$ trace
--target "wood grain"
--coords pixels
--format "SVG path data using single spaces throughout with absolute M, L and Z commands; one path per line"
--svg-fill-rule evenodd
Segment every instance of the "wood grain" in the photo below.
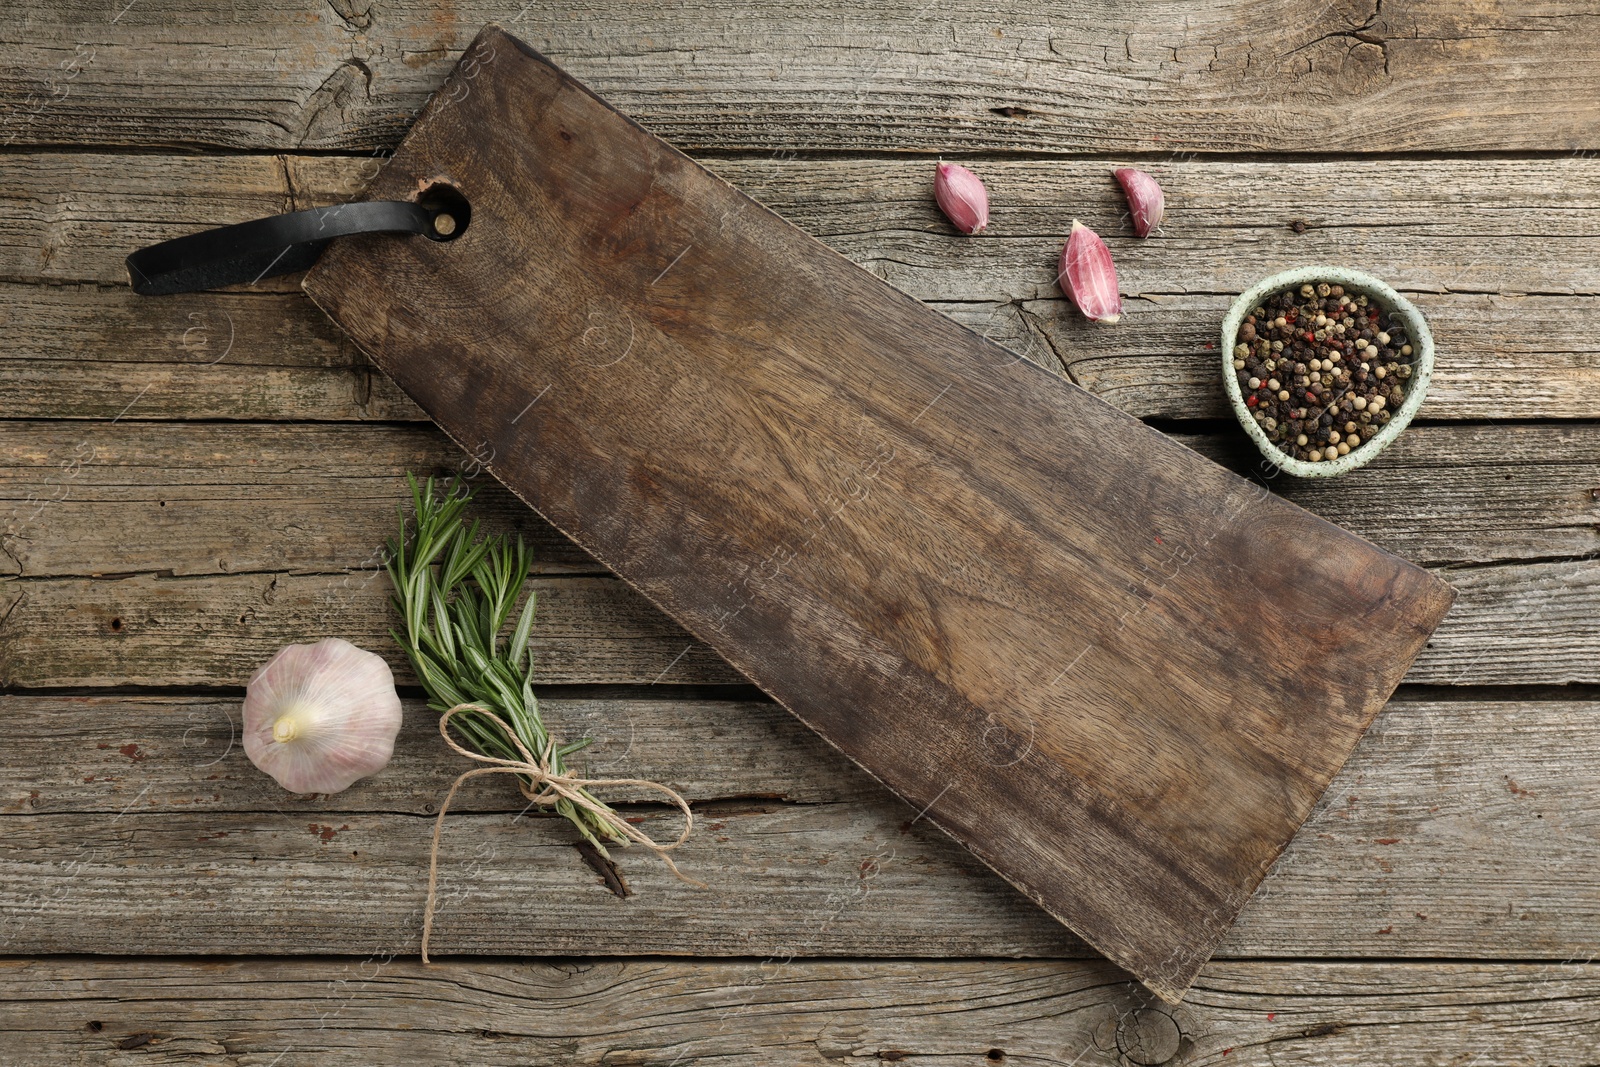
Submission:
M 689 895 L 646 854 L 617 852 L 622 874 L 637 894 L 620 903 L 578 859 L 565 824 L 531 814 L 512 788 L 483 782 L 468 787 L 447 824 L 442 888 L 475 908 L 447 925 L 451 952 L 881 955 L 1085 955 L 1084 945 L 773 704 L 637 699 L 546 701 L 547 714 L 568 733 L 596 737 L 589 760 L 606 773 L 658 777 L 696 798 L 698 817 L 690 868 L 713 888 Z M 4 951 L 358 953 L 414 949 L 433 807 L 464 762 L 443 749 L 429 717 L 411 704 L 393 764 L 337 797 L 290 797 L 253 768 L 230 740 L 238 698 L 0 698 L 9 739 L 1 754 L 0 907 L 20 940 Z M 1589 774 L 1600 754 L 1600 705 L 1585 702 L 1391 701 L 1241 916 L 1220 951 L 1228 957 L 1422 957 L 1586 959 L 1600 952 L 1600 839 Z M 504 921 L 528 919 L 527 941 L 506 942 Z M 629 814 L 665 821 L 660 808 L 635 807 Z M 129 945 L 128 930 L 139 929 L 144 948 Z M 282 909 L 295 908 L 296 925 L 281 923 Z
M 181 577 L 262 571 L 341 572 L 375 569 L 397 524 L 396 507 L 409 496 L 404 473 L 462 474 L 477 486 L 476 514 L 494 531 L 514 532 L 528 540 L 540 574 L 604 574 L 599 564 L 517 501 L 433 427 L 336 425 L 88 423 L 17 420 L 0 424 L 0 558 L 12 575 L 39 578 L 159 572 Z M 1600 436 L 1586 426 L 1416 426 L 1369 466 L 1342 478 L 1320 482 L 1273 478 L 1272 491 L 1417 563 L 1451 565 L 1582 558 L 1600 551 Z M 1242 474 L 1262 476 L 1258 455 L 1238 433 L 1172 433 L 1174 440 Z
M 1103 963 L 994 961 L 904 962 L 695 962 L 638 960 L 561 963 L 451 962 L 430 968 L 381 955 L 367 960 L 118 961 L 23 959 L 0 962 L 0 991 L 13 1039 L 26 1042 L 38 1067 L 194 1058 L 208 1063 L 349 1064 L 406 1061 L 566 1067 L 739 1062 L 755 1054 L 772 1067 L 810 1067 L 820 1062 L 1022 1063 L 1042 1067 L 1126 1067 L 1173 1051 L 1172 1064 L 1425 1067 L 1477 1053 L 1482 1064 L 1538 1063 L 1552 1067 L 1588 1067 L 1600 1050 L 1592 1018 L 1600 1002 L 1600 965 L 1554 964 L 1246 962 L 1209 964 L 1182 1005 L 1161 1007 Z
M 426 416 L 298 294 L 205 293 L 156 301 L 135 296 L 126 287 L 0 283 L 0 323 L 12 332 L 0 359 L 8 415 L 17 418 L 152 420 L 190 419 L 422 421 Z M 931 307 L 1137 417 L 1171 419 L 1230 418 L 1217 372 L 1215 331 L 1230 299 L 1223 294 L 1125 296 L 1128 312 L 1117 329 L 1085 333 L 1060 299 L 994 301 L 991 283 L 1032 273 L 1029 265 L 1013 264 L 965 288 L 967 299 L 930 300 Z M 1590 325 L 1597 299 L 1592 295 L 1546 296 L 1450 293 L 1419 296 L 1448 360 L 1437 369 L 1424 409 L 1424 421 L 1507 418 L 1600 419 L 1600 346 Z
M 0 358 L 8 416 L 133 421 L 168 419 L 423 420 L 423 414 L 342 337 L 331 323 L 298 294 L 204 293 L 154 300 L 137 296 L 126 285 L 0 283 L 0 324 L 10 340 Z
M 1345 161 L 1220 161 L 1186 158 L 1146 163 L 1167 192 L 1167 212 L 1158 236 L 1139 240 L 1125 221 L 1126 201 L 1110 173 L 1117 160 L 971 159 L 991 190 L 991 224 L 976 240 L 958 235 L 938 211 L 932 195 L 933 159 L 706 157 L 703 165 L 842 254 L 923 301 L 1060 301 L 1054 269 L 1073 217 L 1095 227 L 1113 248 L 1124 294 L 1157 298 L 1234 294 L 1291 262 L 1357 263 L 1406 293 L 1595 296 L 1600 253 L 1586 236 L 1600 223 L 1600 154 L 1541 159 L 1387 159 L 1356 167 Z M 140 245 L 280 211 L 339 203 L 364 196 L 381 163 L 369 157 L 124 154 L 37 151 L 8 154 L 8 185 L 0 193 L 0 276 L 8 280 L 127 285 L 124 256 Z M 1122 332 L 1083 325 L 1062 337 L 1114 340 Z M 142 301 L 153 308 L 182 307 L 188 296 Z M 269 279 L 261 288 L 289 289 L 288 283 Z M 1290 228 L 1295 219 L 1308 223 L 1304 234 Z M 1510 333 L 1488 339 L 1510 344 Z
M 1594 147 L 1600 74 L 1592 44 L 1597 27 L 1591 6 L 1560 1 L 1525 7 L 1475 0 L 1443 7 L 1415 0 L 1343 0 L 1309 7 L 1278 0 L 1230 0 L 1201 7 L 1172 0 L 1146 0 L 1110 7 L 1081 0 L 926 5 L 910 0 L 863 6 L 819 0 L 756 13 L 736 0 L 663 7 L 591 0 L 555 7 L 403 0 L 379 7 L 305 0 L 223 14 L 204 0 L 110 8 L 83 1 L 17 0 L 0 30 L 8 60 L 0 86 L 0 142 L 217 146 L 249 149 L 362 148 L 393 144 L 482 24 L 498 18 L 665 138 L 682 145 L 779 152 L 798 150 L 1099 152 L 1571 150 Z
M 1078 314 L 1059 300 L 933 304 L 953 318 L 1045 367 L 1061 366 L 1069 379 L 1132 415 L 1162 419 L 1232 418 L 1217 372 L 1215 325 L 1221 321 L 1232 296 L 1146 294 L 1124 300 L 1125 314 L 1117 329 L 1086 336 Z M 1594 419 L 1600 416 L 1600 357 L 1588 335 L 1597 302 L 1594 295 L 1538 296 L 1493 292 L 1412 295 L 1413 302 L 1423 305 L 1441 355 L 1420 415 L 1423 420 Z M 1290 253 L 1284 262 L 1303 258 Z
M 1143 418 L 1225 418 L 1207 347 L 1228 297 L 1189 281 L 1320 258 L 1373 264 L 1425 306 L 1445 355 L 1424 419 L 1600 418 L 1594 303 L 1592 161 L 1562 158 L 1552 128 L 1593 142 L 1594 13 L 1578 5 L 1380 6 L 1379 15 L 1420 19 L 1415 40 L 1318 37 L 1372 13 L 1230 1 L 1206 9 L 1068 4 L 913 15 L 920 6 L 754 8 L 712 5 L 530 7 L 516 26 L 678 144 L 704 147 L 713 170 L 947 315 Z M 639 961 L 476 962 L 423 971 L 382 954 L 329 960 L 13 959 L 0 963 L 1 1057 L 30 1063 L 229 1062 L 720 1063 L 935 1057 L 953 1062 L 1125 1063 L 1117 1027 L 1161 1050 L 1167 1011 L 1195 1044 L 1171 1063 L 1594 1064 L 1593 967 L 1595 944 L 1592 705 L 1471 704 L 1414 717 L 1392 704 L 1334 786 L 1356 800 L 1272 875 L 1305 874 L 1246 910 L 1247 952 L 1545 956 L 1551 963 L 1212 962 L 1179 1008 L 1162 1011 L 1100 962 Z M 179 0 L 105 7 L 21 0 L 0 17 L 0 143 L 8 143 L 0 227 L 0 396 L 6 418 L 419 420 L 421 412 L 289 287 L 146 302 L 127 293 L 119 260 L 135 243 L 361 191 L 371 158 L 148 156 L 177 141 L 247 148 L 394 143 L 478 23 L 518 9 L 290 0 L 262 13 Z M 1503 423 L 1454 437 L 1401 438 L 1419 447 L 1371 490 L 1294 499 L 1418 560 L 1522 561 L 1453 575 L 1474 588 L 1411 676 L 1441 682 L 1599 681 L 1600 617 L 1582 502 L 1589 428 L 1565 438 Z M 46 519 L 24 546 L 31 574 L 81 578 L 112 561 L 187 574 L 345 567 L 367 555 L 391 444 L 380 432 L 349 452 L 351 510 L 332 508 L 335 468 L 246 426 L 237 440 L 194 424 L 163 439 L 128 439 L 73 523 Z M 190 764 L 225 747 L 236 700 L 164 697 L 3 698 L 0 808 L 115 818 L 125 807 L 198 827 L 214 812 L 271 812 L 274 790 L 234 753 L 196 778 Z M 628 763 L 710 799 L 765 782 L 808 804 L 878 790 L 772 705 L 632 700 L 547 702 L 548 711 L 615 743 L 619 708 L 638 737 Z M 1089 218 L 1115 247 L 1131 312 L 1117 330 L 1087 331 L 1047 286 L 1060 212 L 1106 212 L 1108 146 L 1160 174 L 1173 206 L 1164 244 L 1134 245 L 1111 214 Z M 283 812 L 337 831 L 341 811 L 425 812 L 442 777 L 432 733 L 408 728 L 387 775 L 333 799 L 280 801 Z M 926 158 L 840 158 L 832 150 L 948 152 L 954 144 L 995 192 L 995 241 L 954 238 L 929 207 Z M 1197 160 L 1191 151 L 1323 149 L 1449 153 L 1443 158 Z M 185 912 L 184 884 L 216 877 L 199 842 L 170 855 L 166 924 Z M 80 442 L 35 425 L 35 455 L 6 468 L 7 493 L 53 487 L 32 461 Z M 329 536 L 325 547 L 276 516 L 267 501 L 296 505 Z M 151 685 L 194 644 L 146 643 Z M 182 491 L 192 526 L 146 510 L 162 489 Z M 178 436 L 225 454 L 216 483 Z M 1305 99 L 1323 128 L 1285 119 L 1276 102 Z M 1452 154 L 1455 144 L 1540 155 L 1487 159 Z M 1227 460 L 1223 439 L 1180 435 L 1183 443 Z M 910 906 L 937 922 L 945 897 L 925 892 Z M 819 952 L 854 953 L 849 932 L 816 940 Z M 421 436 L 398 452 L 457 460 Z M 503 913 L 519 922 L 538 912 L 507 891 Z M 107 149 L 56 154 L 18 150 L 29 142 Z M 481 813 L 509 810 L 487 791 L 462 803 Z M 1347 212 L 1338 188 L 1359 173 L 1360 202 Z M 1387 83 L 1361 79 L 1380 51 L 1389 62 Z M 273 923 L 265 886 L 245 920 Z M 925 932 L 912 951 L 960 951 Z M 75 649 L 61 640 L 34 651 L 64 661 Z M 295 466 L 305 467 L 308 492 L 290 497 Z M 767 907 L 809 906 L 778 890 Z M 267 472 L 236 462 L 256 446 Z
M 651 856 L 629 849 L 614 854 L 630 896 L 622 901 L 579 856 L 567 827 L 534 813 L 451 814 L 442 840 L 435 956 L 628 955 L 913 957 L 1093 955 L 1088 946 L 903 803 L 785 805 L 769 800 L 700 804 L 696 833 L 674 858 L 709 890 L 684 886 Z M 7 954 L 332 954 L 418 951 L 433 821 L 421 816 L 309 811 L 287 802 L 281 812 L 153 815 L 114 809 L 83 815 L 7 816 L 0 859 Z M 1402 848 L 1339 839 L 1303 847 L 1283 873 L 1271 873 L 1216 951 L 1222 956 L 1561 958 L 1597 952 L 1596 854 L 1590 845 L 1566 855 L 1553 827 L 1501 852 L 1474 859 L 1453 856 L 1465 833 Z M 675 834 L 678 816 L 647 808 L 628 813 L 652 837 Z M 1527 833 L 1534 814 L 1474 819 Z M 1510 872 L 1492 861 L 1506 855 L 1543 864 Z M 459 763 L 438 777 L 441 792 Z M 1575 829 L 1592 835 L 1592 819 Z
M 388 639 L 387 580 L 375 571 L 393 528 L 405 470 L 473 473 L 477 466 L 429 427 L 154 425 L 124 421 L 113 424 L 15 422 L 0 427 L 0 561 L 23 580 L 0 590 L 0 656 L 13 665 L 4 676 L 11 685 L 236 685 L 282 644 L 322 633 L 343 634 L 382 651 L 410 678 Z M 1405 556 L 1434 564 L 1456 585 L 1461 598 L 1407 677 L 1412 682 L 1473 685 L 1600 683 L 1600 563 L 1600 445 L 1585 427 L 1500 426 L 1416 426 L 1368 468 L 1326 484 L 1272 481 L 1274 491 Z M 536 630 L 550 682 L 734 682 L 738 675 L 639 598 L 611 582 L 548 585 L 551 627 Z M 600 575 L 599 564 L 481 474 L 479 514 L 495 529 L 519 532 L 534 546 L 542 575 Z M 1176 440 L 1244 473 L 1253 470 L 1253 454 L 1230 435 L 1177 435 Z M 197 628 L 209 636 L 202 653 L 194 649 Z
M 1123 294 L 1172 298 L 1236 293 L 1294 262 L 1356 262 L 1406 293 L 1595 295 L 1600 253 L 1584 235 L 1600 223 L 1600 155 L 1546 158 L 1397 158 L 1354 168 L 1341 160 L 1266 162 L 1180 158 L 1145 163 L 1167 192 L 1161 234 L 1141 241 L 1125 222 L 1126 201 L 1110 174 L 1116 160 L 971 160 L 990 188 L 990 225 L 977 239 L 959 236 L 933 204 L 933 161 L 926 158 L 759 158 L 711 156 L 703 164 L 804 230 L 922 301 L 1029 301 L 1060 298 L 1053 270 L 1074 217 L 1100 231 L 1114 251 Z M 126 286 L 123 258 L 139 245 L 280 211 L 359 199 L 380 169 L 374 158 L 315 155 L 122 155 L 97 152 L 20 152 L 6 156 L 7 188 L 0 191 L 0 276 L 19 282 L 89 282 Z M 188 297 L 141 301 L 149 307 L 179 307 Z M 1084 326 L 1071 335 L 1084 341 L 1109 333 Z M 1308 225 L 1303 235 L 1290 228 L 1296 218 Z
M 424 700 L 408 699 L 394 757 L 383 772 L 338 795 L 290 796 L 248 762 L 242 749 L 241 697 L 0 697 L 0 713 L 11 741 L 0 749 L 6 791 L 0 795 L 0 815 L 86 813 L 125 809 L 143 812 L 296 812 L 320 822 L 341 812 L 431 814 L 461 761 L 444 747 Z M 665 691 L 649 698 L 541 698 L 544 719 L 562 739 L 590 738 L 592 744 L 576 762 L 590 772 L 666 781 L 694 802 L 746 799 L 803 803 L 883 800 L 883 790 L 772 702 L 692 699 Z M 464 791 L 450 810 L 520 813 L 527 804 L 513 788 Z M 607 798 L 655 803 L 658 793 L 627 786 L 607 788 Z
M 1122 200 L 1102 161 L 968 160 L 989 179 L 995 202 L 991 229 L 976 241 L 955 235 L 932 206 L 927 159 L 712 159 L 711 168 L 779 213 L 899 287 L 1044 367 L 1069 369 L 1074 381 L 1134 415 L 1176 418 L 1225 416 L 1213 345 L 1228 295 L 1295 261 L 1355 262 L 1406 290 L 1431 318 L 1442 356 L 1424 418 L 1600 418 L 1600 344 L 1590 326 L 1600 262 L 1585 235 L 1600 227 L 1600 207 L 1581 191 L 1600 186 L 1600 159 L 1393 161 L 1364 169 L 1355 187 L 1343 163 L 1175 161 L 1151 164 L 1168 188 L 1169 214 L 1160 237 L 1144 243 L 1126 233 Z M 14 340 L 0 356 L 10 414 L 56 417 L 420 419 L 422 414 L 299 296 L 287 293 L 215 293 L 149 300 L 128 291 L 121 259 L 141 244 L 282 209 L 336 203 L 358 195 L 376 169 L 373 159 L 310 156 L 240 157 L 23 153 L 7 157 L 11 188 L 0 192 L 0 277 L 0 320 Z M 1115 330 L 1094 329 L 1067 307 L 1054 286 L 1055 255 L 1072 215 L 1081 215 L 1111 240 L 1129 310 Z M 1298 216 L 1312 223 L 1303 235 L 1287 227 Z
M 371 426 L 248 424 L 179 424 L 9 421 L 0 424 L 0 542 L 13 574 L 27 577 L 109 575 L 159 572 L 174 577 L 261 572 L 372 572 L 382 567 L 387 543 L 399 533 L 400 507 L 411 499 L 406 475 L 460 477 L 475 488 L 474 517 L 484 521 L 486 532 L 515 534 L 529 544 L 539 574 L 605 574 L 603 568 L 513 497 L 431 425 Z
M 387 656 L 405 682 L 411 677 L 390 641 L 386 578 L 368 570 L 330 575 L 297 575 L 279 572 L 172 579 L 157 574 L 11 581 L 0 586 L 0 685 L 25 688 L 61 686 L 237 686 L 284 644 L 336 634 Z M 1469 685 L 1600 685 L 1600 559 L 1589 555 L 1557 561 L 1460 566 L 1441 569 L 1459 595 L 1455 606 L 1404 677 L 1411 684 Z M 532 586 L 545 599 L 533 642 L 541 684 L 730 684 L 743 682 L 741 674 L 615 578 L 551 578 Z
M 1044 907 L 1168 1000 L 1180 995 L 1452 602 L 1445 582 L 1249 485 L 1079 390 L 965 331 L 815 242 L 610 109 L 515 38 L 488 28 L 368 192 L 373 198 L 408 197 L 443 181 L 473 202 L 474 223 L 450 243 L 356 238 L 332 247 L 304 281 L 308 294 L 460 444 L 490 449 L 489 470 L 575 540 Z M 525 131 L 485 141 L 481 128 Z
M 387 578 L 381 571 L 353 571 L 347 574 L 303 575 L 264 572 L 226 577 L 179 578 L 153 574 L 80 579 L 13 580 L 0 589 L 0 685 L 8 687 L 123 685 L 240 685 L 282 645 L 336 635 L 386 656 L 400 685 L 416 682 L 389 633 L 394 625 Z M 539 598 L 538 621 L 531 644 L 537 683 L 629 683 L 642 684 L 743 683 L 743 677 L 624 583 L 609 577 L 536 579 L 528 587 Z

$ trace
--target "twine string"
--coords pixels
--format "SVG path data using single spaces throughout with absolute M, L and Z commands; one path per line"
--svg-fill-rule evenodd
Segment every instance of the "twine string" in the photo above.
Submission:
M 706 885 L 683 874 L 667 853 L 683 844 L 691 834 L 694 819 L 688 802 L 674 789 L 654 781 L 635 778 L 586 778 L 568 771 L 557 773 L 554 738 L 548 738 L 537 757 L 529 750 L 513 729 L 502 719 L 479 704 L 463 703 L 446 710 L 439 719 L 439 730 L 447 745 L 460 755 L 491 766 L 468 769 L 455 779 L 439 808 L 432 837 L 429 874 L 422 937 L 421 959 L 424 964 L 430 963 L 428 949 L 436 903 L 438 857 L 444 818 L 460 786 L 473 777 L 490 774 L 518 774 L 532 780 L 518 782 L 522 795 L 532 803 L 547 806 L 563 799 L 595 816 L 617 839 L 638 843 L 658 856 L 679 879 L 703 889 Z M 627 821 L 619 813 L 588 795 L 589 789 L 627 785 L 644 787 L 663 795 L 683 813 L 684 825 L 676 840 L 662 845 Z M 472 751 L 462 746 L 448 733 L 448 723 L 455 714 L 474 710 L 501 729 L 522 758 L 506 759 Z

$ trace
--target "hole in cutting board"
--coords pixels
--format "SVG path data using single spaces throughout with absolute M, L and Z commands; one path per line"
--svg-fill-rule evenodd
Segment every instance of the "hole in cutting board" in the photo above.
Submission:
M 434 183 L 426 188 L 417 198 L 417 203 L 433 215 L 433 230 L 427 236 L 436 241 L 449 241 L 457 239 L 466 231 L 471 219 L 471 205 L 465 196 L 453 186 L 446 183 Z

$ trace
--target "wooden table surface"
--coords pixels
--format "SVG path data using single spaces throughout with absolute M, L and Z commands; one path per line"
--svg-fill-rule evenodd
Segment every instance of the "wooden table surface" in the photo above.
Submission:
M 267 6 L 179 0 L 14 0 L 0 16 L 0 716 L 0 1063 L 816 1064 L 830 1061 L 962 1064 L 1593 1064 L 1600 1059 L 1600 69 L 1600 8 L 1579 3 L 1016 2 L 492 4 L 443 0 L 286 0 Z M 1325 485 L 1272 481 L 1271 489 L 1447 577 L 1458 604 L 1181 1006 L 1163 1006 L 878 786 L 486 478 L 480 501 L 495 528 L 520 530 L 538 547 L 542 610 L 534 638 L 546 715 L 570 736 L 592 735 L 591 770 L 663 780 L 693 799 L 700 820 L 680 862 L 711 888 L 685 887 L 638 849 L 619 854 L 623 899 L 580 859 L 564 821 L 536 816 L 494 779 L 465 788 L 445 833 L 433 968 L 416 963 L 432 811 L 462 763 L 415 698 L 388 770 L 335 797 L 291 797 L 248 764 L 238 740 L 243 681 L 282 644 L 336 634 L 395 659 L 379 562 L 408 470 L 477 473 L 484 457 L 463 456 L 302 297 L 294 277 L 226 293 L 134 298 L 120 263 L 132 248 L 203 227 L 357 197 L 414 113 L 487 21 L 500 21 L 657 133 L 891 283 L 1243 473 L 1256 467 L 1223 403 L 1213 341 L 1230 295 L 1280 267 L 1325 261 L 1368 269 L 1410 295 L 1434 324 L 1440 365 L 1420 419 L 1373 465 Z M 1115 328 L 1086 325 L 1054 286 L 1055 257 L 1074 216 L 1109 236 L 1128 309 Z M 934 159 L 971 165 L 992 190 L 992 227 L 978 240 L 956 237 L 931 202 Z M 1150 169 L 1168 191 L 1165 232 L 1144 242 L 1128 236 L 1112 166 Z M 657 837 L 674 825 L 662 807 L 621 795 Z

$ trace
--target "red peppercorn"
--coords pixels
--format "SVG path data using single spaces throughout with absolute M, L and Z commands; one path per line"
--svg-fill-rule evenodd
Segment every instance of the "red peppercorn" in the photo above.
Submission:
M 1317 399 L 1315 395 L 1311 393 L 1307 393 L 1305 398 L 1308 403 L 1313 404 L 1317 403 Z
M 1250 407 L 1255 407 L 1258 403 L 1258 397 L 1253 394 L 1246 398 L 1246 404 Z

